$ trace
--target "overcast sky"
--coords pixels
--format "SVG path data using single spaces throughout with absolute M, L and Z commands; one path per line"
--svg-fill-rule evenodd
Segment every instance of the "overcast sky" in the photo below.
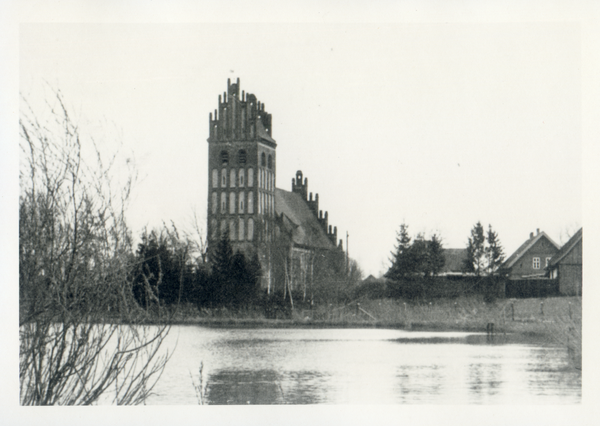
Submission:
M 277 142 L 277 187 L 288 190 L 295 171 L 301 169 L 309 181 L 309 191 L 319 193 L 321 209 L 329 211 L 330 223 L 338 227 L 339 237 L 349 233 L 350 256 L 357 259 L 367 275 L 385 271 L 399 225 L 407 222 L 411 233 L 440 234 L 446 248 L 465 247 L 471 227 L 478 221 L 494 226 L 509 256 L 538 227 L 559 243 L 582 224 L 581 32 L 578 23 L 476 24 L 467 24 L 321 25 L 299 24 L 169 24 L 82 24 L 22 25 L 20 35 L 20 91 L 35 104 L 48 94 L 47 85 L 58 89 L 92 132 L 101 123 L 119 130 L 125 151 L 134 155 L 140 176 L 129 212 L 129 221 L 136 235 L 143 226 L 153 227 L 172 220 L 180 227 L 187 227 L 195 209 L 205 227 L 207 191 L 208 114 L 217 108 L 218 95 L 225 91 L 228 78 L 241 80 L 241 89 L 256 95 L 273 117 L 273 135 Z

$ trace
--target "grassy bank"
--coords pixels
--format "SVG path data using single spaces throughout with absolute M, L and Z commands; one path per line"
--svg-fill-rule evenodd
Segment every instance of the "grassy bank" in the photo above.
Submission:
M 341 327 L 372 327 L 427 331 L 458 331 L 487 332 L 488 324 L 492 324 L 495 335 L 510 334 L 528 335 L 567 348 L 575 368 L 581 369 L 581 298 L 565 298 L 501 299 L 494 303 L 487 304 L 478 296 L 453 299 L 437 299 L 430 301 L 412 302 L 388 299 L 370 300 L 366 299 L 342 305 L 318 305 L 311 308 L 298 308 L 276 319 L 267 319 L 262 308 L 253 308 L 241 310 L 231 310 L 226 308 L 197 310 L 194 306 L 185 307 L 178 312 L 174 319 L 176 324 L 192 324 L 213 327 L 255 327 L 286 328 L 309 327 L 318 328 Z

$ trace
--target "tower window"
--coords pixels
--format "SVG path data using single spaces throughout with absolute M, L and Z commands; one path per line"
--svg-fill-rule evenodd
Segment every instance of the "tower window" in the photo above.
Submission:
M 231 192 L 230 195 L 230 203 L 229 208 L 230 206 L 229 212 L 230 214 L 234 214 L 235 213 L 236 205 L 236 194 L 233 192 Z
M 217 213 L 218 205 L 217 193 L 215 192 L 212 193 L 211 208 L 212 214 L 216 214 Z
M 247 206 L 249 215 L 250 214 L 254 214 L 253 203 L 253 193 L 251 190 L 248 194 Z
M 254 222 L 252 218 L 249 218 L 248 221 L 248 225 L 247 238 L 250 242 L 251 241 L 253 240 L 254 230 Z
M 227 151 L 221 151 L 220 156 L 221 162 L 223 166 L 227 166 L 229 161 L 229 156 Z
M 241 164 L 246 164 L 246 161 L 247 155 L 245 150 L 240 150 L 238 153 L 238 163 Z
M 242 167 L 241 169 L 240 167 L 238 175 L 239 181 L 239 185 L 240 187 L 244 187 L 245 182 L 244 176 L 245 178 L 245 171 Z
M 223 168 L 221 174 L 221 187 L 226 188 L 227 184 L 227 169 Z
M 248 176 L 247 183 L 248 187 L 252 187 L 254 184 L 253 180 L 254 178 L 254 173 L 253 168 L 249 168 L 248 171 Z
M 217 169 L 213 169 L 212 172 L 212 186 L 213 188 L 217 188 L 219 179 L 218 178 L 218 171 Z
M 236 175 L 236 170 L 232 168 L 230 171 L 230 187 L 232 187 L 232 188 L 236 186 L 236 180 L 237 182 Z
M 242 214 L 244 213 L 244 209 L 245 195 L 243 191 L 239 193 L 239 213 Z
M 238 228 L 239 236 L 238 234 L 238 239 L 241 241 L 243 241 L 245 237 L 244 228 L 244 220 L 243 218 L 239 218 Z
M 222 193 L 221 194 L 221 211 L 220 209 L 221 214 L 225 214 L 226 213 L 227 203 L 226 193 L 224 192 Z
M 266 166 L 266 156 L 264 152 L 261 155 L 261 166 L 264 167 Z
M 272 157 L 270 154 L 268 157 L 268 168 L 271 169 L 272 169 Z

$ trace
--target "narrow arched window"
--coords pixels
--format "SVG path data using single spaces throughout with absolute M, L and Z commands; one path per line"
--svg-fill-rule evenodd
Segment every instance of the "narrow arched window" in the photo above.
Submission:
M 226 193 L 224 192 L 222 193 L 221 194 L 221 208 L 220 210 L 221 214 L 225 214 L 226 213 L 227 201 Z
M 244 187 L 245 183 L 245 170 L 242 168 L 240 168 L 238 173 L 239 187 Z
M 247 183 L 248 187 L 252 187 L 254 184 L 253 179 L 254 181 L 254 172 L 253 168 L 249 168 L 248 171 L 248 176 Z
M 244 150 L 239 150 L 238 153 L 238 164 L 242 165 L 246 164 L 247 156 L 246 151 Z
M 230 187 L 232 187 L 232 188 L 236 186 L 236 180 L 237 182 L 236 175 L 236 171 L 235 169 L 231 169 L 230 172 Z
M 217 169 L 213 169 L 212 172 L 212 187 L 217 189 L 219 181 L 218 176 L 218 171 Z
M 251 190 L 248 194 L 247 206 L 249 215 L 250 214 L 254 214 L 253 207 L 253 193 Z
M 230 193 L 229 208 L 229 212 L 230 214 L 234 214 L 235 213 L 236 205 L 236 194 L 233 192 Z
M 243 218 L 239 218 L 238 229 L 238 238 L 241 242 L 242 241 L 245 239 L 244 230 L 244 220 Z
M 229 162 L 229 157 L 228 152 L 223 150 L 220 154 L 221 163 L 223 166 L 227 166 Z
M 211 198 L 211 211 L 213 215 L 217 213 L 218 205 L 217 193 L 215 192 L 213 192 Z
M 272 163 L 272 157 L 270 154 L 268 157 L 268 168 L 271 169 L 272 169 L 273 163 L 272 165 L 273 161 Z
M 211 222 L 211 231 L 212 239 L 215 240 L 218 238 L 218 230 L 217 221 L 216 219 L 212 219 Z
M 238 198 L 239 198 L 239 214 L 243 214 L 244 212 L 245 195 L 243 191 L 241 191 Z
M 221 186 L 222 188 L 226 188 L 227 186 L 227 169 L 223 168 L 221 172 Z
M 261 155 L 261 166 L 264 167 L 266 166 L 266 156 L 264 152 Z
M 226 220 L 222 220 L 221 222 L 220 229 L 221 236 L 223 236 L 226 232 L 227 228 L 227 224 Z
M 248 224 L 247 239 L 250 241 L 252 241 L 254 236 L 254 222 L 252 218 L 249 218 L 248 220 Z
M 236 234 L 235 223 L 233 219 L 229 221 L 229 238 L 232 242 L 235 238 Z

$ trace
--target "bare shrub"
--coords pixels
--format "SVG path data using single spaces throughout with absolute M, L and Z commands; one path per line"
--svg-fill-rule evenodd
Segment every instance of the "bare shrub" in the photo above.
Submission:
M 60 92 L 55 92 L 45 111 L 35 113 L 26 101 L 22 102 L 20 121 L 20 145 L 21 151 L 20 178 L 19 257 L 20 358 L 20 404 L 25 405 L 117 403 L 122 404 L 135 404 L 143 402 L 160 376 L 169 354 L 158 351 L 169 330 L 168 326 L 143 326 L 147 313 L 138 307 L 133 298 L 130 274 L 133 259 L 130 234 L 125 221 L 125 209 L 135 174 L 122 172 L 131 162 L 119 163 L 117 154 L 105 161 L 93 139 L 84 137 L 70 116 Z M 125 180 L 115 193 L 115 180 L 123 175 Z

